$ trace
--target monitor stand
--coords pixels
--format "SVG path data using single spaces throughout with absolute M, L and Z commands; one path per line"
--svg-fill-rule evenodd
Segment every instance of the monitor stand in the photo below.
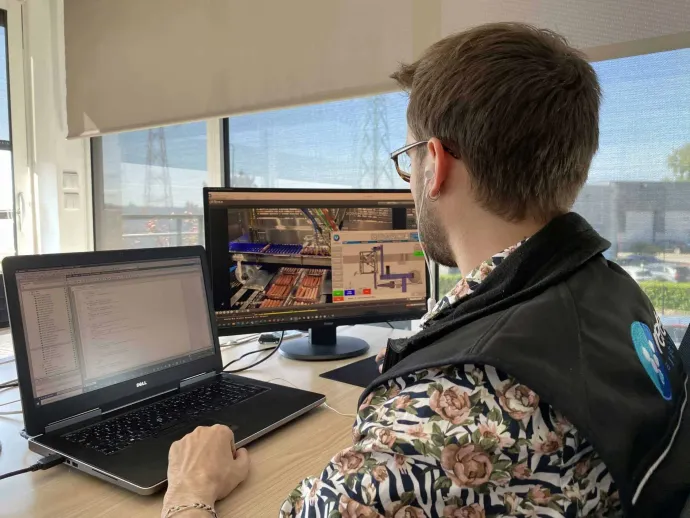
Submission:
M 283 343 L 280 348 L 280 353 L 289 359 L 308 361 L 335 360 L 355 357 L 364 354 L 369 349 L 369 345 L 365 340 L 354 337 L 336 335 L 336 326 L 310 329 L 308 337 L 297 338 Z

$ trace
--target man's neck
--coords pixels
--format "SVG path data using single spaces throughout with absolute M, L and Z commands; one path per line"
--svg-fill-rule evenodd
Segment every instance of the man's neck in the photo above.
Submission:
M 518 223 L 510 223 L 495 217 L 488 217 L 475 220 L 468 228 L 456 229 L 455 235 L 450 235 L 450 242 L 455 260 L 462 274 L 466 275 L 490 257 L 508 248 L 533 235 L 546 225 L 544 223 L 529 219 Z

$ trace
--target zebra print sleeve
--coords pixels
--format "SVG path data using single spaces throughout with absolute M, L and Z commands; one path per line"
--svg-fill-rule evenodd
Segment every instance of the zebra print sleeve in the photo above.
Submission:
M 360 407 L 353 431 L 353 446 L 336 454 L 319 478 L 307 478 L 289 496 L 280 510 L 280 517 L 329 518 L 483 518 L 503 515 L 541 517 L 582 516 L 612 512 L 619 508 L 615 487 L 608 471 L 591 447 L 565 419 L 545 403 L 530 389 L 491 367 L 465 365 L 436 370 L 426 370 L 394 380 L 370 394 Z

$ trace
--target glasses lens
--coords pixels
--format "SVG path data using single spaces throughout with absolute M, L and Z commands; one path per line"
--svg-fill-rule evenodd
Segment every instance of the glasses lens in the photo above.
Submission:
M 398 167 L 402 173 L 409 178 L 411 170 L 412 162 L 411 164 L 411 159 L 407 153 L 401 153 L 398 157 Z

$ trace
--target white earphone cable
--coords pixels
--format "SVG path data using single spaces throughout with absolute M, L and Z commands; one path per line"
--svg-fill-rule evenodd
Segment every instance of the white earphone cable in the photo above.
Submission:
M 341 416 L 352 418 L 356 418 L 358 416 L 355 414 L 351 414 L 343 413 L 339 411 L 327 404 L 327 402 L 323 402 L 323 406 Z M 275 381 L 279 381 L 279 380 L 284 382 L 295 389 L 299 389 L 298 387 L 289 381 L 283 378 L 274 378 L 268 381 L 271 383 Z
M 416 217 L 417 221 L 417 231 L 418 239 L 421 245 L 430 280 L 430 296 L 427 300 L 427 311 L 431 312 L 436 305 L 435 294 L 436 296 L 435 277 L 435 273 L 431 266 L 431 262 L 429 259 L 425 249 L 424 242 L 421 230 L 421 224 L 420 213 L 423 213 L 423 208 L 428 194 L 428 190 L 430 179 L 432 178 L 425 173 L 425 178 L 423 192 L 418 204 L 415 204 Z

